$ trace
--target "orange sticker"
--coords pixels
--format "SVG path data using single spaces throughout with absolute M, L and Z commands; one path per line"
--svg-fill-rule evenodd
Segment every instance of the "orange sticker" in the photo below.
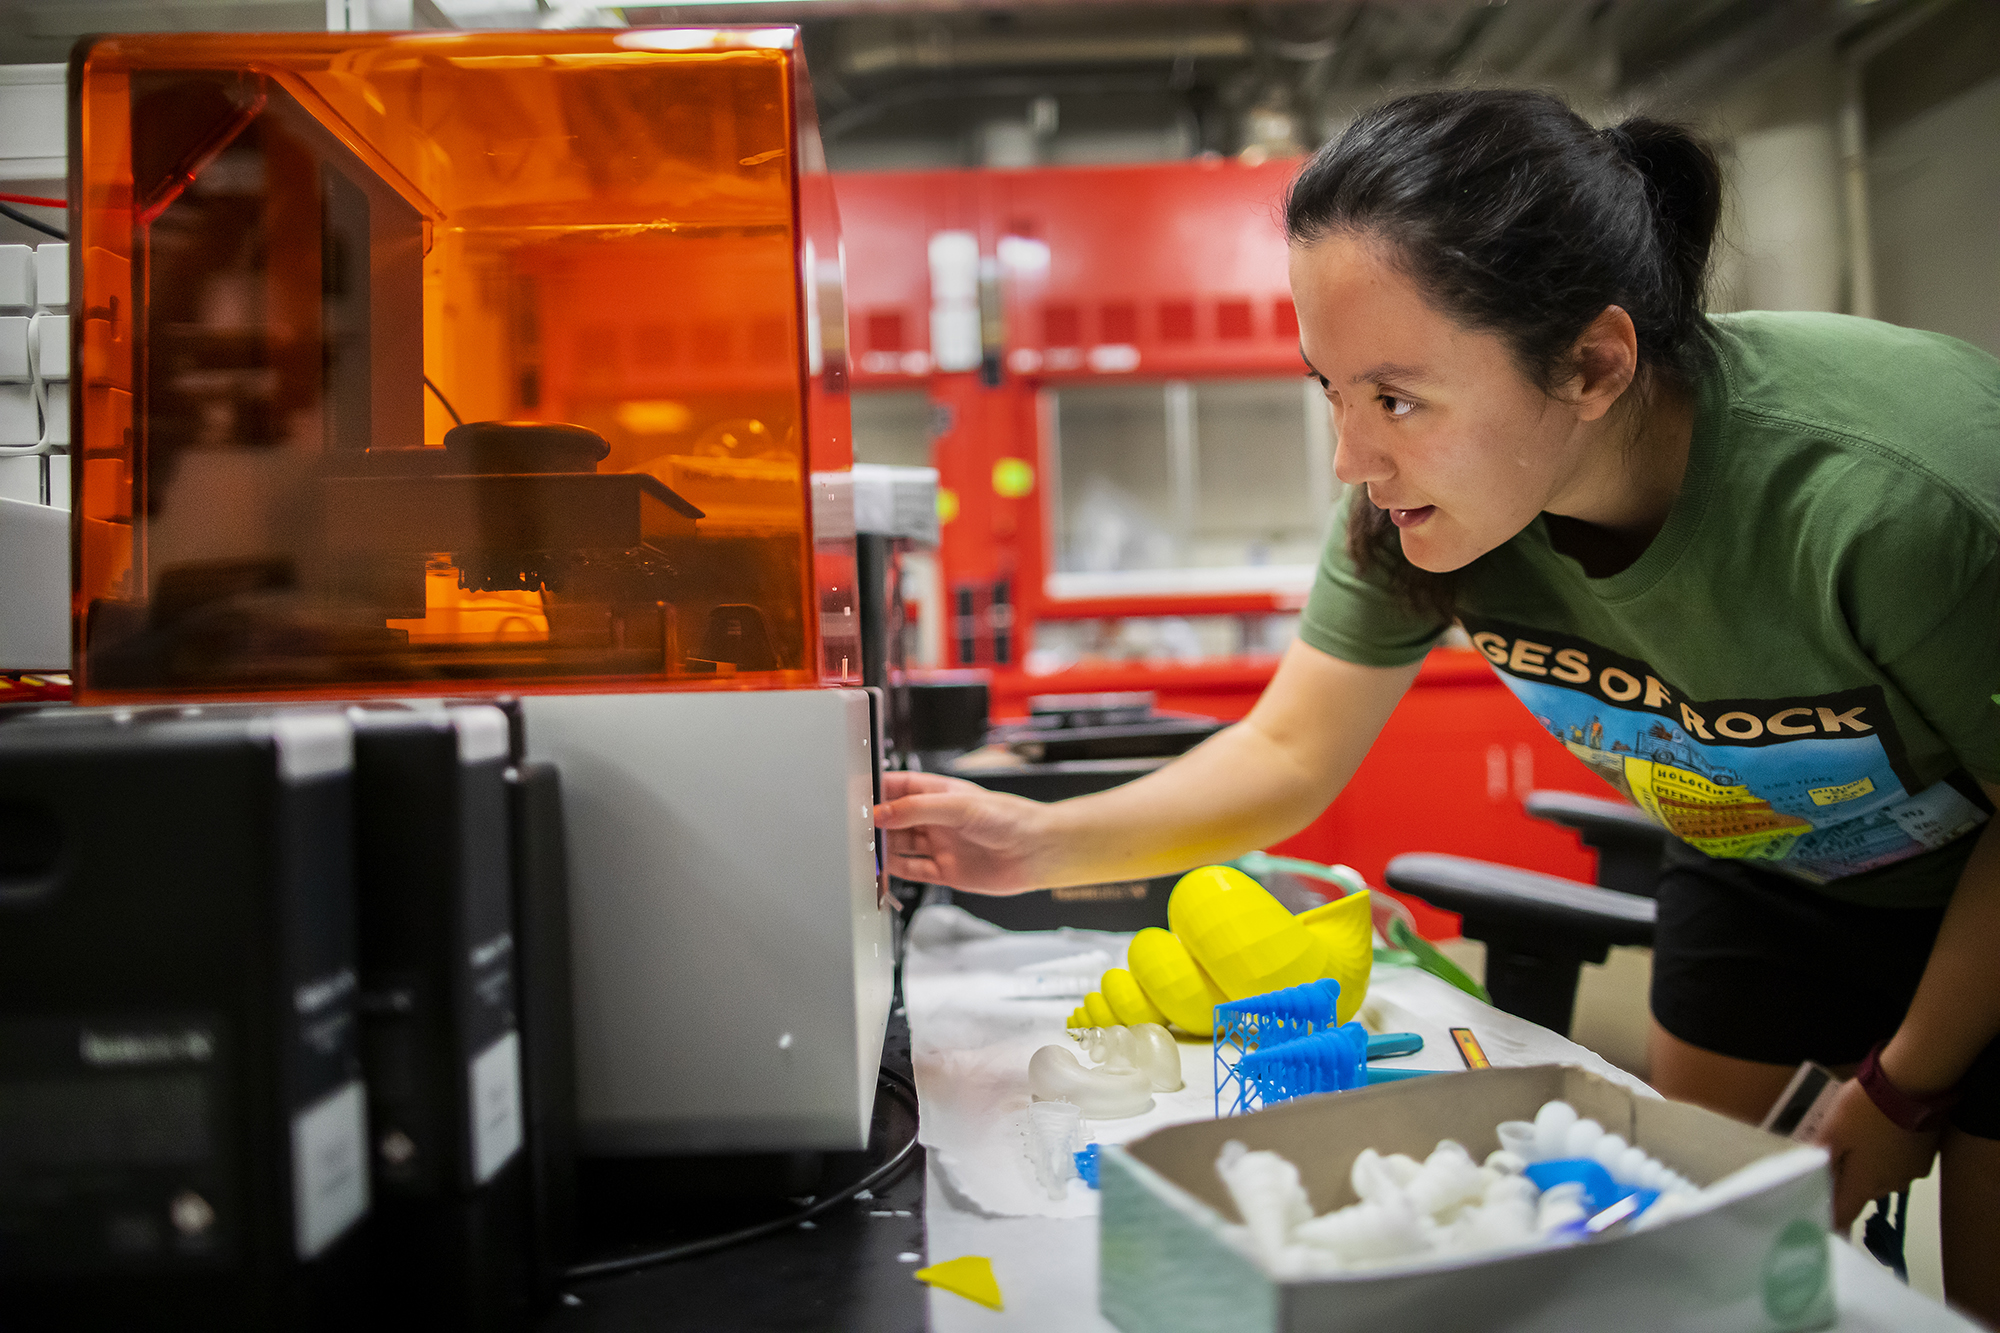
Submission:
M 1490 1068 L 1491 1063 L 1470 1028 L 1456 1027 L 1449 1030 L 1468 1069 Z

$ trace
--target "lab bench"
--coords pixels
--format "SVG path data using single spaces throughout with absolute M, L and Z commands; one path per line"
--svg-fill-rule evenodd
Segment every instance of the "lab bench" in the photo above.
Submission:
M 866 1330 L 870 1333 L 1019 1329 L 1042 1333 L 1113 1333 L 1097 1307 L 1097 1219 L 1093 1216 L 994 1216 L 942 1162 L 950 1157 L 951 1122 L 964 1120 L 964 1087 L 979 1080 L 979 1055 L 943 1060 L 944 1047 L 991 1021 L 996 1048 L 1042 1037 L 1007 1019 L 1006 977 L 1025 959 L 1086 953 L 1097 932 L 1000 932 L 959 912 L 949 935 L 918 931 L 905 967 L 907 1011 L 891 1017 L 884 1065 L 915 1074 L 923 1099 L 930 1153 L 919 1147 L 910 1168 L 866 1200 L 828 1212 L 816 1224 L 672 1265 L 572 1287 L 573 1298 L 543 1322 L 545 1333 L 645 1330 Z M 1426 1051 L 1401 1063 L 1416 1067 L 1457 1067 L 1446 1031 L 1472 1016 L 1496 1065 L 1570 1059 L 1603 1073 L 1611 1068 L 1595 1055 L 1546 1031 L 1425 980 L 1390 973 L 1377 980 L 1378 1013 L 1426 1035 Z M 1832 1264 L 1841 1302 L 1837 1333 L 1961 1333 L 1975 1326 L 1897 1282 L 1858 1250 L 1835 1240 Z M 911 1279 L 917 1267 L 967 1254 L 991 1258 L 1006 1306 L 997 1313 Z M 878 1099 L 872 1161 L 893 1150 L 911 1129 L 900 1099 L 885 1094 Z M 651 1236 L 633 1221 L 624 1240 L 631 1245 L 671 1243 L 759 1217 L 682 1217 L 682 1231 Z M 856 1178 L 873 1164 L 865 1153 L 828 1163 L 829 1188 Z M 983 969 L 975 956 L 981 935 L 1013 953 Z M 775 1203 L 763 1216 L 777 1216 L 790 1204 Z M 1118 1121 L 1096 1126 L 1114 1138 Z

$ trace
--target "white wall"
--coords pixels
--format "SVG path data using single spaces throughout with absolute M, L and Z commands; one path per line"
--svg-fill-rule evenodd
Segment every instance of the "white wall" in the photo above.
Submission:
M 1733 296 L 1740 309 L 1842 311 L 1847 300 L 1838 146 L 1833 124 L 1822 119 L 1777 124 L 1747 133 L 1736 140 L 1732 173 L 1735 190 Z
M 1722 249 L 1717 253 L 1712 309 L 1852 310 L 1838 133 L 1839 56 L 1831 44 L 1819 44 L 1782 61 L 1769 75 L 1712 104 L 1699 120 L 1722 150 L 1728 191 Z M 1866 145 L 1877 316 L 1896 323 L 1948 333 L 2000 354 L 2000 78 L 1994 76 L 1879 134 Z M 1880 96 L 1883 77 L 1922 79 L 1920 61 L 1876 70 L 1873 87 Z M 1924 91 L 1915 85 L 1887 91 L 1915 95 Z
M 1877 310 L 1882 319 L 1961 337 L 2000 357 L 2000 78 L 1995 76 L 1887 133 L 1871 147 L 1869 170 Z
M 1714 139 L 1722 159 L 1726 189 L 1722 247 L 1716 253 L 1712 308 L 1719 311 L 1749 309 L 1841 311 L 1847 307 L 1847 274 L 1837 138 L 1838 68 L 1831 43 L 1816 43 L 1779 62 L 1768 74 L 1704 108 L 1696 123 Z

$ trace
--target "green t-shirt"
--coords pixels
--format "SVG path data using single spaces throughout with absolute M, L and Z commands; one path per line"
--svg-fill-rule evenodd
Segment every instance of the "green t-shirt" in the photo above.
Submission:
M 1836 315 L 1749 313 L 1714 318 L 1716 368 L 1700 383 L 1687 475 L 1662 530 L 1632 566 L 1601 579 L 1552 547 L 1542 518 L 1462 571 L 1460 619 L 1510 689 L 1569 750 L 1670 831 L 1710 855 L 1762 860 L 1852 902 L 1921 907 L 1947 901 L 1989 807 L 1973 779 L 2000 780 L 2000 361 L 1945 336 Z M 1337 527 L 1328 545 L 1301 623 L 1305 642 L 1348 662 L 1394 666 L 1422 657 L 1443 628 L 1355 569 Z

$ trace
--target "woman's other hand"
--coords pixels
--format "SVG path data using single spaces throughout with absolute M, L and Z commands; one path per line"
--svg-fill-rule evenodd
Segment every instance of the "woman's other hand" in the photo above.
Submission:
M 985 893 L 1016 893 L 1044 886 L 1037 876 L 1047 858 L 1052 807 L 1026 798 L 988 790 L 961 779 L 919 772 L 884 772 L 884 802 L 873 809 L 875 824 L 886 832 L 889 871 L 902 879 Z
M 1938 1132 L 1913 1133 L 1900 1128 L 1877 1108 L 1857 1079 L 1843 1084 L 1833 1108 L 1815 1136 L 1818 1143 L 1829 1151 L 1834 1184 L 1834 1223 L 1844 1233 L 1869 1202 L 1904 1189 L 1929 1172 L 1939 1144 Z

